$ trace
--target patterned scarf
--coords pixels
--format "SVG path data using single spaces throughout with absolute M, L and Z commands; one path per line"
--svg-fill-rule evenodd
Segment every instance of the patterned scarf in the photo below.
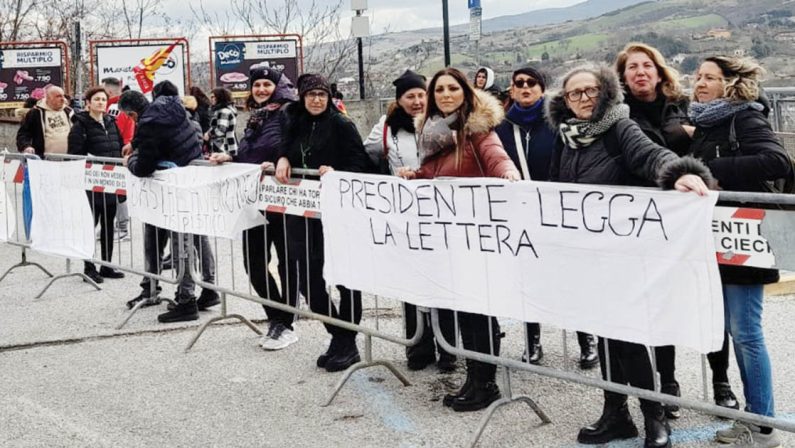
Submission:
M 610 107 L 599 121 L 583 120 L 575 118 L 571 118 L 560 124 L 560 134 L 567 146 L 575 149 L 587 147 L 597 140 L 600 136 L 606 132 L 621 119 L 625 118 L 629 118 L 629 107 L 625 104 L 619 104 Z
M 456 113 L 447 117 L 443 117 L 436 115 L 428 119 L 425 123 L 419 138 L 419 160 L 421 165 L 430 158 L 445 151 L 455 149 L 457 142 L 456 135 L 456 131 L 450 127 L 457 119 L 458 114 Z
M 751 101 L 731 102 L 726 99 L 717 99 L 706 103 L 702 103 L 692 102 L 689 107 L 688 115 L 692 123 L 696 126 L 705 127 L 709 128 L 717 125 L 739 112 L 751 108 L 760 111 L 764 109 L 763 105 L 759 103 Z

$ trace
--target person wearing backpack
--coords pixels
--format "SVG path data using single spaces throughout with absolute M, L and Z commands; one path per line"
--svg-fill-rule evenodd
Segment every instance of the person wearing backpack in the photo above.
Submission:
M 708 169 L 701 163 L 691 158 L 681 158 L 673 152 L 652 142 L 629 116 L 629 107 L 623 103 L 623 95 L 616 72 L 609 67 L 588 65 L 574 69 L 564 76 L 560 92 L 547 100 L 546 117 L 550 125 L 559 131 L 563 144 L 553 157 L 550 172 L 551 181 L 574 183 L 636 186 L 658 179 L 664 188 L 706 195 L 711 178 Z M 602 379 L 650 390 L 654 390 L 654 374 L 647 348 L 640 344 L 600 337 L 598 342 Z M 639 435 L 628 409 L 626 395 L 605 390 L 602 415 L 596 422 L 581 429 L 578 435 L 578 442 L 591 445 L 608 443 L 613 440 L 633 438 Z M 645 421 L 645 448 L 671 447 L 670 428 L 662 404 L 653 400 L 640 399 L 640 405 Z M 611 356 L 606 355 L 606 345 Z
M 382 116 L 372 129 L 364 143 L 365 149 L 374 164 L 378 166 L 381 174 L 394 174 L 402 167 L 417 169 L 419 165 L 419 153 L 414 118 L 424 113 L 427 102 L 425 77 L 407 69 L 402 75 L 393 81 L 396 91 L 396 99 L 389 104 L 387 115 Z M 455 370 L 456 357 L 436 345 L 428 315 L 423 315 L 423 336 L 417 345 L 406 347 L 407 365 L 410 370 L 421 370 L 435 362 L 440 372 L 447 373 Z M 405 302 L 404 311 L 406 338 L 412 339 L 417 329 L 417 306 Z M 455 341 L 455 332 L 452 310 L 439 310 L 440 325 L 448 341 Z M 435 354 L 438 349 L 438 362 Z
M 667 65 L 663 56 L 657 49 L 642 43 L 629 43 L 618 55 L 616 61 L 616 71 L 623 86 L 625 97 L 625 103 L 630 107 L 630 117 L 652 141 L 673 151 L 681 156 L 689 153 L 695 127 L 691 125 L 687 114 L 689 101 L 682 91 L 679 81 L 679 73 Z M 725 334 L 721 350 L 707 354 L 712 376 L 714 404 L 724 407 L 738 409 L 739 405 L 730 385 L 728 377 L 729 357 L 728 334 Z M 680 396 L 680 387 L 675 375 L 676 350 L 673 345 L 654 348 L 657 370 L 660 375 L 661 392 L 669 395 Z M 679 418 L 681 414 L 678 405 L 664 405 L 667 417 L 673 419 Z
M 704 59 L 697 72 L 689 118 L 696 127 L 691 146 L 692 155 L 707 164 L 721 189 L 731 191 L 768 192 L 767 181 L 792 178 L 792 162 L 767 120 L 768 106 L 760 101 L 760 80 L 764 73 L 762 67 L 752 60 L 732 57 L 717 56 Z M 778 270 L 738 266 L 719 265 L 723 289 L 726 328 L 732 337 L 735 355 L 741 375 L 747 411 L 764 416 L 775 416 L 771 365 L 764 339 L 762 320 L 764 285 L 779 281 Z M 782 441 L 772 428 L 736 421 L 732 427 L 717 431 L 716 438 L 719 442 L 758 447 L 779 447 Z

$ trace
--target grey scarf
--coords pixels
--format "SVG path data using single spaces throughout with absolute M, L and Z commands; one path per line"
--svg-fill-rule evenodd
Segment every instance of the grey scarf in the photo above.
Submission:
M 456 138 L 456 131 L 449 126 L 456 121 L 458 115 L 456 113 L 446 117 L 442 117 L 438 115 L 429 118 L 424 124 L 418 139 L 419 147 L 419 161 L 421 166 L 428 159 L 446 150 L 450 150 L 455 148 L 457 143 Z
M 629 106 L 625 104 L 619 104 L 610 107 L 605 113 L 601 119 L 597 121 L 585 120 L 574 118 L 569 119 L 560 124 L 560 134 L 567 146 L 576 149 L 586 147 L 590 145 L 606 132 L 621 119 L 625 118 L 629 118 Z

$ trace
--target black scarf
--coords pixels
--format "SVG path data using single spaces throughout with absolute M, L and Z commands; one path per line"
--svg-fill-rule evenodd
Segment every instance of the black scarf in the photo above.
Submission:
M 658 94 L 656 99 L 651 102 L 645 102 L 637 99 L 629 93 L 627 96 L 627 103 L 634 114 L 644 117 L 653 128 L 660 128 L 662 124 L 662 116 L 665 105 L 665 95 Z
M 415 134 L 414 118 L 406 112 L 403 108 L 398 106 L 393 113 L 388 116 L 386 122 L 390 128 L 393 136 L 396 136 L 399 130 L 403 129 L 412 134 Z

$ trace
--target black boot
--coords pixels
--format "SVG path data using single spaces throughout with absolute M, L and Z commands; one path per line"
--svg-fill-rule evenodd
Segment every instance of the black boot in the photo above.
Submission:
M 208 289 L 203 289 L 197 301 L 197 305 L 199 310 L 203 311 L 211 307 L 219 304 L 220 302 L 219 294 L 215 291 Z
M 316 363 L 317 367 L 321 368 L 325 368 L 328 361 L 331 357 L 335 356 L 339 349 L 341 339 L 336 337 L 332 337 L 332 338 L 326 352 L 325 352 L 318 357 Z
M 670 437 L 671 430 L 664 411 L 663 406 L 655 402 L 651 409 L 643 409 L 645 424 L 645 437 L 644 448 L 668 448 L 671 446 Z
M 339 347 L 336 353 L 329 357 L 325 364 L 325 369 L 329 372 L 335 372 L 344 370 L 356 363 L 361 361 L 354 334 L 354 336 L 333 336 L 341 339 Z
M 713 384 L 714 401 L 716 405 L 732 409 L 739 409 L 739 404 L 736 397 L 731 388 L 730 384 L 726 382 L 717 382 Z
M 423 335 L 419 342 L 415 345 L 406 348 L 407 365 L 409 370 L 415 371 L 423 369 L 436 361 L 434 337 L 430 328 L 425 328 Z M 416 322 L 409 322 L 407 319 L 406 326 L 407 338 L 413 338 L 415 333 Z
M 528 342 L 529 354 L 526 350 L 522 357 L 522 362 L 525 362 L 536 365 L 540 365 L 544 355 L 542 346 L 540 343 L 540 334 L 536 335 L 530 340 Z
M 638 436 L 638 431 L 630 416 L 626 402 L 612 402 L 612 400 L 606 398 L 602 416 L 594 423 L 580 429 L 577 439 L 579 443 L 589 445 L 604 444 L 614 440 L 633 438 Z
M 678 397 L 680 397 L 680 387 L 678 382 L 674 381 L 674 382 L 661 385 L 661 393 Z M 680 407 L 676 405 L 672 405 L 664 404 L 664 408 L 667 419 L 677 419 L 681 416 Z
M 122 272 L 106 266 L 102 266 L 99 271 L 99 275 L 104 278 L 115 279 L 120 279 L 125 277 L 125 274 Z
M 458 391 L 451 393 L 445 395 L 442 400 L 445 407 L 451 407 L 454 401 L 458 398 L 467 394 L 470 390 L 472 386 L 472 382 L 471 365 L 472 361 L 467 358 L 467 372 L 464 384 L 461 387 Z
M 471 371 L 471 384 L 469 389 L 463 394 L 453 400 L 452 405 L 453 410 L 457 412 L 468 412 L 480 410 L 485 408 L 495 401 L 502 398 L 498 387 L 494 380 L 494 376 L 495 367 L 491 365 L 486 364 L 476 361 L 472 361 L 468 370 Z
M 440 373 L 453 373 L 456 369 L 456 363 L 457 359 L 455 355 L 450 354 L 445 351 L 440 349 L 439 352 L 439 358 L 437 362 L 437 368 Z
M 578 332 L 578 339 L 581 350 L 579 365 L 582 370 L 586 370 L 591 369 L 597 366 L 599 362 L 599 357 L 597 347 L 597 341 L 595 337 L 589 334 Z
M 165 313 L 158 315 L 158 322 L 165 323 L 196 320 L 199 318 L 198 309 L 195 298 L 193 297 L 185 298 L 177 297 L 177 303 L 174 309 Z
M 85 275 L 97 284 L 100 284 L 104 282 L 104 278 L 97 271 L 95 265 L 92 263 L 86 263 L 84 269 L 84 275 Z

